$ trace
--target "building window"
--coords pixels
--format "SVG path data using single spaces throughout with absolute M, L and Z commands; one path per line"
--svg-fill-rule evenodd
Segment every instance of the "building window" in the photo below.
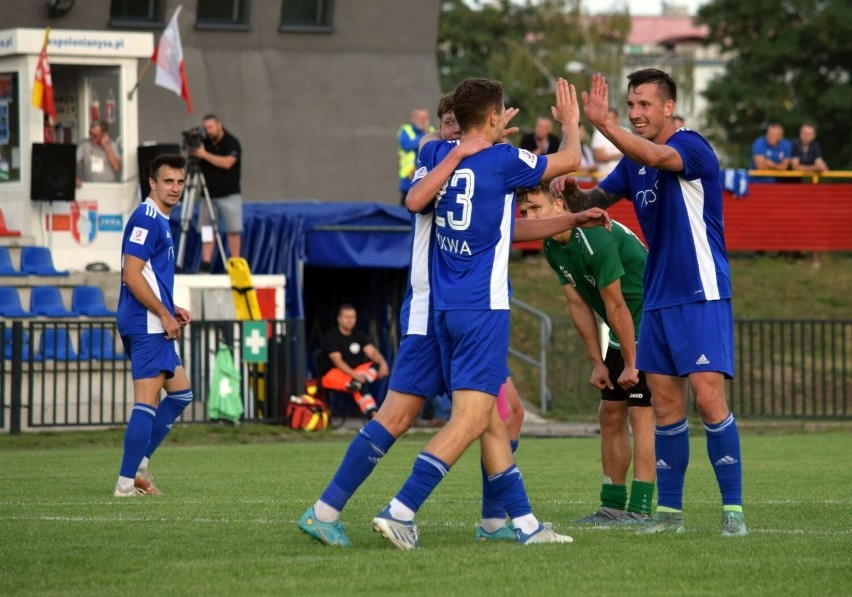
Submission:
M 111 0 L 110 9 L 110 26 L 148 28 L 163 26 L 164 0 Z
M 281 23 L 279 29 L 283 31 L 332 32 L 332 8 L 333 0 L 283 0 L 282 4 Z
M 249 30 L 248 0 L 198 0 L 196 28 L 204 30 L 219 30 L 223 29 L 234 30 Z

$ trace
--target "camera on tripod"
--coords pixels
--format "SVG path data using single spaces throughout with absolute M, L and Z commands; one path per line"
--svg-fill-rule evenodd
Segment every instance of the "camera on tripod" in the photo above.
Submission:
M 201 146 L 207 135 L 205 128 L 201 126 L 196 126 L 182 131 L 182 146 L 184 150 L 191 150 L 196 149 Z

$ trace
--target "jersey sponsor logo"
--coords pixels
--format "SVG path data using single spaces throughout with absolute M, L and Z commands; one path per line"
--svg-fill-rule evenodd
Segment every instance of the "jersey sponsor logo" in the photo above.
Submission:
M 412 182 L 416 181 L 422 178 L 426 175 L 428 171 L 426 167 L 422 166 L 423 167 L 418 168 L 415 172 L 412 179 Z
M 518 153 L 519 159 L 525 163 L 531 168 L 535 168 L 537 163 L 538 157 L 534 154 L 528 151 L 529 150 L 520 149 Z
M 637 192 L 635 196 L 635 202 L 642 207 L 646 207 L 651 204 L 656 202 L 657 197 L 655 190 L 651 189 L 645 189 Z
M 444 235 L 440 231 L 436 231 L 436 239 L 438 242 L 439 248 L 443 251 L 456 254 L 472 256 L 472 252 L 468 244 L 465 240 L 454 239 Z
M 695 362 L 696 365 L 710 365 L 710 360 L 703 354 L 701 354 L 701 355 Z
M 144 245 L 147 238 L 148 233 L 147 229 L 135 226 L 131 232 L 130 236 L 128 240 L 133 243 L 141 245 Z

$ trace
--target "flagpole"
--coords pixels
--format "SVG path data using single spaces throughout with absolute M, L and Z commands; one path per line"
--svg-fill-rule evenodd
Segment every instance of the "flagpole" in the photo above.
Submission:
M 153 58 L 149 58 L 139 75 L 136 83 L 129 93 L 127 99 L 130 100 L 132 99 L 142 80 L 145 76 L 148 70 L 153 62 Z

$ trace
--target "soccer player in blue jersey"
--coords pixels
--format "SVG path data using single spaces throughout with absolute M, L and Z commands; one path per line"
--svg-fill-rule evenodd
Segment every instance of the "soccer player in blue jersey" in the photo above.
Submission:
M 177 353 L 176 340 L 191 319 L 189 311 L 173 305 L 175 261 L 174 247 L 169 227 L 169 214 L 179 201 L 185 185 L 185 158 L 175 154 L 161 154 L 152 161 L 150 169 L 150 196 L 134 210 L 127 222 L 122 241 L 122 285 L 118 305 L 117 326 L 131 365 L 134 393 L 134 404 L 125 434 L 123 455 L 118 480 L 113 495 L 117 497 L 134 497 L 149 494 L 159 496 L 162 492 L 155 486 L 147 462 L 168 433 L 175 420 L 191 402 L 193 397 L 188 378 Z M 160 401 L 160 391 L 166 390 L 166 396 Z
M 535 185 L 543 178 L 573 171 L 579 164 L 578 108 L 573 88 L 560 78 L 556 86 L 556 107 L 552 112 L 572 141 L 561 151 L 543 158 L 500 142 L 506 126 L 502 84 L 485 79 L 466 79 L 453 93 L 453 110 L 462 130 L 462 142 L 432 142 L 421 148 L 421 164 L 405 202 L 411 212 L 420 212 L 437 196 L 431 284 L 435 313 L 433 322 L 439 346 L 443 375 L 454 399 L 451 420 L 429 442 L 417 458 L 411 474 L 396 497 L 373 520 L 373 528 L 400 549 L 414 549 L 420 544 L 414 515 L 466 448 L 480 438 L 483 463 L 495 496 L 509 514 L 519 542 L 526 544 L 574 541 L 543 524 L 533 515 L 518 468 L 514 462 L 508 434 L 495 407 L 495 399 L 505 378 L 505 363 L 508 355 L 509 305 L 508 259 L 514 221 L 515 187 Z M 575 225 L 590 221 L 607 222 L 605 214 L 597 211 L 565 217 L 576 218 Z
M 656 420 L 655 440 L 658 493 L 658 507 L 654 518 L 637 531 L 641 534 L 685 532 L 682 510 L 684 479 L 689 459 L 689 441 L 686 414 L 688 388 L 692 390 L 706 433 L 708 454 L 722 495 L 722 536 L 742 536 L 748 534 L 742 510 L 742 478 L 740 440 L 735 420 L 725 401 L 724 380 L 733 376 L 733 322 L 730 275 L 723 234 L 722 194 L 718 158 L 703 136 L 686 128 L 675 129 L 671 119 L 676 104 L 677 83 L 666 73 L 656 69 L 643 69 L 628 75 L 628 113 L 635 135 L 607 122 L 607 83 L 601 75 L 593 75 L 591 93 L 583 93 L 584 112 L 589 121 L 626 155 L 612 173 L 591 190 L 583 191 L 574 184 L 567 184 L 564 195 L 573 211 L 593 206 L 608 207 L 624 196 L 632 202 L 649 249 L 645 278 L 644 312 L 639 333 L 637 367 L 646 373 Z
M 426 398 L 443 393 L 445 388 L 437 342 L 434 333 L 430 266 L 434 236 L 433 211 L 412 214 L 413 229 L 411 266 L 409 270 L 409 283 L 401 311 L 400 321 L 403 334 L 390 382 L 390 389 L 376 416 L 364 426 L 350 444 L 336 473 L 320 497 L 300 518 L 299 528 L 326 545 L 346 547 L 352 545 L 339 516 L 352 496 L 373 471 L 380 460 L 394 444 L 396 440 L 410 428 L 422 408 Z M 505 511 L 495 496 L 486 477 L 483 482 L 482 520 L 475 537 L 480 541 L 507 540 L 518 541 L 514 531 L 505 523 Z M 514 239 L 532 240 L 556 233 L 570 227 L 572 220 L 553 218 L 549 221 L 519 222 Z M 440 122 L 439 136 L 428 139 L 458 140 L 461 132 L 452 110 L 452 95 L 447 93 L 439 102 L 437 114 Z M 507 379 L 507 394 L 513 416 L 507 421 L 513 451 L 517 448 L 523 410 L 511 380 Z M 508 123 L 518 110 L 508 109 L 503 122 Z

